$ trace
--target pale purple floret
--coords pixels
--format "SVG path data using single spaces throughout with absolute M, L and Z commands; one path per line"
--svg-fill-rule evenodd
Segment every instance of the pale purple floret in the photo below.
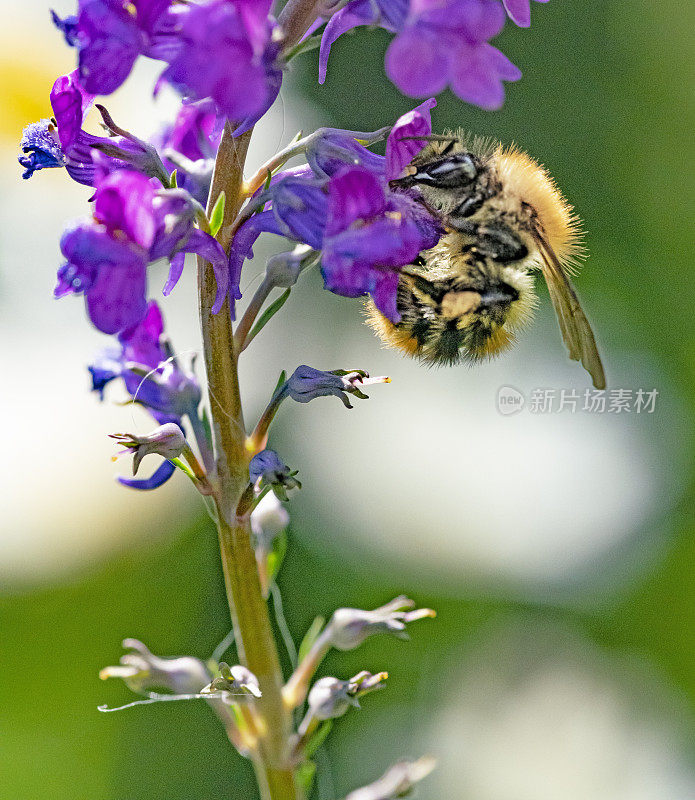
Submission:
M 506 11 L 511 20 L 519 27 L 529 27 L 531 14 L 530 9 L 530 0 L 502 0 Z M 548 0 L 536 0 L 536 2 L 548 2 Z
M 189 6 L 182 19 L 179 35 L 179 47 L 162 77 L 191 99 L 212 98 L 222 114 L 246 129 L 265 113 L 279 92 L 282 75 L 277 59 L 280 45 L 272 39 L 276 24 L 269 16 L 271 0 L 214 0 L 205 4 Z

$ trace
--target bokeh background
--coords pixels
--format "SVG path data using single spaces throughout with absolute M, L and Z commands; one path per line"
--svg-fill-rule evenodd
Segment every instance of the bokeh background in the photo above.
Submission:
M 514 351 L 486 367 L 431 371 L 384 351 L 361 322 L 360 304 L 326 294 L 316 273 L 300 282 L 284 312 L 252 345 L 243 372 L 249 419 L 259 412 L 280 371 L 304 362 L 325 369 L 357 366 L 394 379 L 349 413 L 332 399 L 281 410 L 272 443 L 300 473 L 305 489 L 291 501 L 290 549 L 279 578 L 289 627 L 299 641 L 314 618 L 342 605 L 373 608 L 402 591 L 438 611 L 438 619 L 413 626 L 411 643 L 375 638 L 349 654 L 331 654 L 320 672 L 346 678 L 361 669 L 389 670 L 390 686 L 338 721 L 319 763 L 318 798 L 328 800 L 378 776 L 394 759 L 434 753 L 440 768 L 421 786 L 419 797 L 488 800 L 685 800 L 695 797 L 695 542 L 693 526 L 693 209 L 695 202 L 693 6 L 672 0 L 587 0 L 581 3 L 554 1 L 534 7 L 530 31 L 506 27 L 499 45 L 525 72 L 500 112 L 482 113 L 444 94 L 433 116 L 436 129 L 459 125 L 521 145 L 545 163 L 585 220 L 590 258 L 577 282 L 602 347 L 612 388 L 659 390 L 654 414 L 498 414 L 498 388 L 511 385 L 528 396 L 535 388 L 586 389 L 588 377 L 566 359 L 544 288 L 537 320 Z M 122 684 L 98 682 L 99 668 L 117 662 L 122 637 L 138 636 L 158 654 L 208 657 L 229 628 L 214 533 L 195 492 L 180 478 L 152 496 L 135 494 L 115 485 L 108 432 L 146 429 L 149 423 L 113 393 L 103 405 L 89 394 L 85 364 L 104 341 L 88 327 L 80 300 L 51 300 L 63 221 L 84 213 L 88 192 L 53 170 L 22 183 L 15 159 L 22 126 L 49 113 L 48 94 L 54 77 L 73 69 L 73 57 L 51 27 L 44 2 L 3 3 L 0 41 L 1 166 L 0 299 L 2 445 L 0 567 L 0 795 L 17 800 L 142 800 L 255 796 L 250 768 L 231 749 L 204 703 L 168 703 L 100 715 L 98 704 L 120 705 L 133 698 Z M 335 45 L 326 85 L 317 87 L 315 52 L 294 67 L 249 159 L 252 166 L 302 129 L 325 123 L 361 131 L 379 128 L 413 106 L 382 76 L 386 34 L 363 30 Z M 157 66 L 143 63 L 107 105 L 120 124 L 146 135 L 173 112 L 177 99 L 165 92 L 154 107 L 148 97 Z M 192 266 L 164 308 L 174 345 L 188 357 L 199 351 Z M 263 247 L 247 267 L 244 288 L 251 290 L 263 267 Z

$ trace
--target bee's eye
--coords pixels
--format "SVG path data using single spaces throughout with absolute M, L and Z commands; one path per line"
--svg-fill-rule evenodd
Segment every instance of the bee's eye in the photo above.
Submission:
M 467 185 L 476 178 L 478 171 L 472 156 L 467 153 L 459 153 L 434 163 L 421 170 L 414 177 L 415 181 L 440 188 L 455 188 Z

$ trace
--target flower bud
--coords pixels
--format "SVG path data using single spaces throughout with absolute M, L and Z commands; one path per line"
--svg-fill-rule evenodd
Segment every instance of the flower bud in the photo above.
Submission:
M 274 539 L 288 527 L 290 519 L 288 512 L 273 492 L 262 497 L 252 512 L 250 520 L 252 531 L 255 537 L 257 548 L 267 553 L 272 550 Z
M 306 403 L 318 397 L 333 395 L 340 398 L 343 403 L 348 409 L 352 408 L 346 393 L 352 394 L 361 399 L 368 399 L 368 396 L 361 391 L 360 387 L 371 384 L 391 382 L 389 377 L 380 377 L 370 378 L 367 372 L 359 370 L 351 371 L 342 370 L 330 371 L 322 371 L 302 364 L 294 372 L 285 385 L 284 392 L 294 400 L 301 403 Z
M 254 674 L 244 666 L 236 665 L 230 668 L 224 661 L 219 664 L 220 676 L 213 679 L 201 692 L 205 694 L 220 692 L 225 692 L 236 695 L 243 694 L 250 694 L 256 697 L 260 697 L 261 693 L 258 680 Z
M 345 800 L 392 800 L 406 796 L 412 792 L 414 785 L 430 774 L 436 765 L 435 759 L 431 757 L 423 757 L 414 762 L 400 762 L 394 765 L 379 779 L 373 783 L 356 790 L 348 794 Z
M 133 469 L 133 474 L 136 474 L 142 460 L 147 454 L 158 454 L 169 460 L 180 456 L 188 445 L 180 427 L 175 423 L 167 423 L 157 428 L 147 435 L 141 436 L 126 433 L 120 434 L 111 434 L 110 436 L 123 444 L 126 449 L 113 458 L 130 453 L 134 454 Z
M 423 618 L 437 616 L 432 609 L 414 609 L 415 603 L 404 596 L 399 596 L 389 603 L 372 611 L 348 608 L 340 608 L 335 611 L 324 633 L 330 645 L 339 650 L 348 650 L 356 648 L 369 636 L 380 633 L 389 633 L 403 639 L 409 639 L 405 629 L 407 623 Z
M 309 245 L 298 245 L 294 250 L 272 256 L 268 261 L 266 267 L 266 279 L 271 286 L 279 288 L 289 288 L 295 285 L 301 272 L 316 255 L 315 251 Z
M 350 706 L 359 707 L 358 698 L 372 691 L 382 688 L 389 674 L 382 672 L 374 675 L 364 670 L 345 682 L 333 677 L 324 677 L 315 682 L 308 696 L 309 713 L 316 719 L 324 720 L 341 717 Z
M 139 693 L 155 689 L 166 689 L 176 694 L 197 694 L 209 683 L 211 676 L 203 662 L 196 658 L 188 656 L 172 658 L 165 658 L 154 656 L 143 643 L 135 639 L 125 639 L 122 646 L 133 651 L 121 656 L 119 665 L 103 668 L 99 674 L 102 681 L 111 678 L 121 678 L 132 691 Z
M 271 486 L 276 495 L 283 501 L 288 501 L 287 491 L 297 488 L 301 489 L 301 483 L 294 478 L 298 471 L 292 471 L 284 463 L 277 453 L 273 450 L 265 449 L 254 456 L 249 465 L 250 481 L 255 484 Z

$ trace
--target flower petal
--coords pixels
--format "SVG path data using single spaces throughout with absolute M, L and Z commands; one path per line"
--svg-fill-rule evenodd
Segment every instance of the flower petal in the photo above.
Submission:
M 118 476 L 117 479 L 120 484 L 127 487 L 140 490 L 152 490 L 161 486 L 172 477 L 176 468 L 171 461 L 165 460 L 149 478 L 143 479 Z
M 378 177 L 364 168 L 358 166 L 345 168 L 330 180 L 329 187 L 328 221 L 326 227 L 326 235 L 331 236 L 346 229 L 358 220 L 372 218 L 382 213 L 386 206 L 384 191 Z
M 430 111 L 437 104 L 435 98 L 431 98 L 399 118 L 388 137 L 386 145 L 386 180 L 392 180 L 402 176 L 404 169 L 427 144 L 426 140 L 412 137 L 429 136 L 432 131 Z

